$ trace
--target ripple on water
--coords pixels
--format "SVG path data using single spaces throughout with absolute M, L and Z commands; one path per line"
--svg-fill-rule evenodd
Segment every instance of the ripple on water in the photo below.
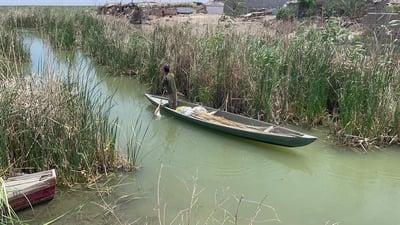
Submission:
M 384 182 L 390 184 L 400 184 L 400 169 L 398 166 L 398 162 L 400 159 L 400 154 L 396 152 L 374 152 L 366 154 L 361 154 L 348 151 L 347 152 L 343 152 L 328 150 L 319 155 L 318 167 L 330 177 L 344 183 L 355 184 L 360 183 L 372 185 L 376 185 Z
M 282 177 L 280 174 L 295 170 L 303 172 L 310 173 L 310 169 L 307 164 L 307 160 L 304 155 L 298 152 L 303 150 L 290 149 L 279 147 L 247 140 L 213 132 L 205 132 L 201 129 L 196 130 L 190 129 L 184 130 L 185 126 L 183 123 L 183 128 L 178 128 L 178 133 L 184 132 L 183 136 L 179 135 L 176 141 L 180 146 L 172 152 L 167 152 L 166 158 L 173 158 L 170 162 L 172 167 L 176 167 L 180 170 L 193 171 L 194 168 L 198 170 L 206 177 L 213 177 L 213 179 L 241 179 L 246 180 L 250 177 L 258 177 L 267 175 L 271 177 Z

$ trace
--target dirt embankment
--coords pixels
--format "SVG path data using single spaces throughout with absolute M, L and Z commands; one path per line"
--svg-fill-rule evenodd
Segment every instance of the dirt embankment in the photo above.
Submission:
M 204 14 L 200 14 L 182 15 L 178 15 L 166 17 L 154 18 L 150 18 L 143 24 L 152 25 L 156 25 L 156 24 L 168 26 L 168 25 L 185 24 L 190 23 L 194 27 L 200 28 L 203 27 L 214 27 L 218 26 L 231 27 L 239 31 L 245 31 L 252 30 L 256 31 L 265 30 L 266 28 L 275 24 L 275 16 L 271 15 L 264 16 L 251 19 L 238 18 L 234 18 L 227 16 L 223 15 L 211 14 Z
M 274 27 L 275 23 L 275 16 L 264 13 L 256 12 L 247 14 L 237 18 L 235 18 L 220 14 L 208 14 L 205 5 L 201 3 L 173 4 L 145 3 L 141 4 L 130 3 L 128 4 L 119 4 L 107 4 L 98 8 L 97 10 L 97 14 L 104 15 L 127 20 L 133 24 L 140 24 L 143 26 L 152 26 L 156 25 L 167 26 L 175 26 L 181 24 L 189 24 L 197 29 L 221 26 L 228 28 L 232 28 L 238 31 L 243 31 L 247 32 L 251 31 L 256 32 L 265 31 L 267 28 Z
M 282 24 L 278 21 L 276 21 L 275 16 L 266 16 L 257 20 L 245 21 L 239 18 L 234 19 L 222 15 L 202 14 L 194 14 L 190 15 L 179 15 L 156 18 L 150 18 L 140 24 L 131 24 L 124 18 L 114 18 L 113 21 L 118 20 L 120 24 L 124 24 L 131 29 L 139 29 L 143 31 L 151 31 L 159 26 L 173 27 L 188 26 L 196 33 L 200 33 L 204 31 L 209 31 L 216 28 L 221 27 L 240 33 L 248 35 L 261 35 L 266 33 L 272 35 L 279 33 L 289 33 L 293 31 L 296 23 L 286 24 L 288 23 Z M 109 16 L 100 16 L 106 21 L 112 21 L 107 18 Z

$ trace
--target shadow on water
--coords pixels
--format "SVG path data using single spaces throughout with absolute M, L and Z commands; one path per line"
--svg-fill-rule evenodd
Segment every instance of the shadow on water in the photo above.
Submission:
M 183 121 L 178 118 L 171 115 L 166 112 L 164 112 L 161 119 L 164 120 L 173 120 L 177 127 L 184 127 L 184 129 L 189 129 L 194 131 L 192 132 L 207 133 L 215 137 L 212 138 L 221 142 L 231 142 L 233 146 L 242 146 L 242 150 L 247 152 L 247 154 L 252 155 L 257 155 L 257 157 L 265 158 L 269 160 L 273 161 L 286 167 L 292 170 L 298 170 L 304 173 L 312 173 L 312 169 L 308 165 L 308 157 L 300 151 L 307 151 L 308 146 L 293 148 L 264 143 L 240 137 L 222 132 L 185 121 Z M 167 138 L 172 139 L 171 135 L 176 135 L 176 129 L 174 129 L 174 132 L 168 132 Z M 150 111 L 154 110 L 154 106 L 150 106 L 147 108 L 149 112 Z M 234 153 L 235 149 L 232 149 L 232 153 Z
M 218 132 L 212 132 L 216 135 L 220 135 L 227 138 L 232 139 L 236 139 L 251 146 L 256 148 L 247 148 L 246 150 L 250 152 L 250 154 L 258 155 L 261 157 L 266 157 L 271 160 L 292 170 L 297 170 L 301 171 L 305 173 L 311 173 L 312 169 L 308 165 L 308 158 L 303 154 L 299 151 L 308 150 L 304 147 L 298 148 L 291 148 L 264 143 L 259 142 L 242 138 L 227 134 L 222 134 Z

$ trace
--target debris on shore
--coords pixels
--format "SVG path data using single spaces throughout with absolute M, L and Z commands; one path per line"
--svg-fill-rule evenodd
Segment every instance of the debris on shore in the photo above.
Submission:
M 207 13 L 205 4 L 196 2 L 197 3 L 166 3 L 146 2 L 143 3 L 129 3 L 125 4 L 119 3 L 112 3 L 101 6 L 97 9 L 97 14 L 110 15 L 118 17 L 126 17 L 132 23 L 137 24 L 141 24 L 143 20 L 146 20 L 150 18 L 157 18 L 182 14 L 203 13 Z

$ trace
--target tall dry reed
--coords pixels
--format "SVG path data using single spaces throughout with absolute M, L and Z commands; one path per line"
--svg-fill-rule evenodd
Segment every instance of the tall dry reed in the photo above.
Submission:
M 2 36 L 9 38 L 2 39 L 2 56 L 7 70 L 3 70 L 1 75 L 0 102 L 0 131 L 1 135 L 0 146 L 1 175 L 12 175 L 17 171 L 33 172 L 52 168 L 56 168 L 60 183 L 71 184 L 78 182 L 89 182 L 99 178 L 101 174 L 113 171 L 120 166 L 118 160 L 124 160 L 118 156 L 116 149 L 117 120 L 110 120 L 110 113 L 112 97 L 105 97 L 100 95 L 95 86 L 91 86 L 87 80 L 68 77 L 59 76 L 52 71 L 44 71 L 48 75 L 40 76 L 26 74 L 22 62 L 27 56 L 22 45 L 22 39 L 18 34 L 17 28 L 34 27 L 29 22 L 35 21 L 37 26 L 43 26 L 42 20 L 48 16 L 46 9 L 41 13 L 28 9 L 29 13 L 13 14 L 1 21 Z M 35 18 L 28 19 L 34 14 Z

